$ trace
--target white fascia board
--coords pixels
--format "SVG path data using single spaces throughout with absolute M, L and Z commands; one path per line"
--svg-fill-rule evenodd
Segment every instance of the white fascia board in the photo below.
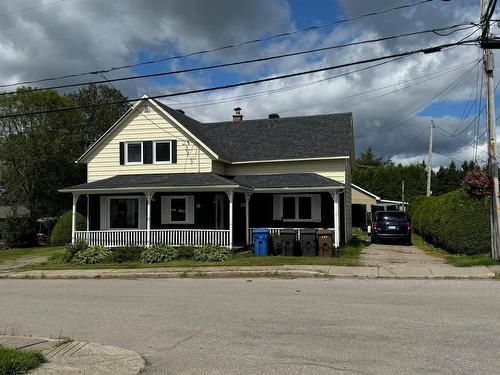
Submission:
M 232 191 L 248 191 L 253 190 L 247 187 L 238 185 L 214 185 L 212 186 L 193 186 L 151 187 L 109 188 L 83 189 L 63 189 L 57 190 L 61 193 L 93 194 L 103 194 L 126 193 L 134 193 L 157 192 L 196 192 L 219 191 L 231 190 Z
M 342 190 L 346 187 L 342 186 L 338 186 L 336 187 L 294 187 L 272 188 L 255 188 L 252 190 L 256 193 L 274 193 L 295 192 L 327 192 L 335 190 Z
M 388 200 L 380 199 L 381 204 L 382 203 L 395 204 L 408 204 L 408 202 L 397 201 L 393 200 Z
M 381 199 L 381 198 L 370 192 L 364 189 L 353 183 L 351 183 L 351 186 L 360 191 L 374 198 L 375 200 L 380 201 Z
M 228 161 L 223 160 L 212 150 L 205 144 L 200 140 L 193 134 L 188 130 L 179 122 L 172 116 L 154 101 L 155 100 L 148 99 L 151 104 L 155 106 L 158 110 L 166 116 L 187 135 L 200 146 L 202 146 L 211 156 L 217 160 L 220 160 L 226 162 Z
M 144 96 L 138 101 L 117 120 L 100 138 L 96 141 L 75 161 L 76 163 L 85 162 L 86 159 L 99 144 L 120 124 L 126 120 L 130 117 L 133 111 L 136 111 L 136 109 L 142 102 L 145 99 Z
M 241 164 L 260 163 L 264 163 L 281 162 L 302 161 L 307 161 L 328 160 L 333 160 L 348 159 L 351 157 L 347 156 L 339 156 L 335 157 L 327 157 L 307 158 L 285 159 L 262 160 L 249 161 L 231 162 L 228 163 L 232 164 Z

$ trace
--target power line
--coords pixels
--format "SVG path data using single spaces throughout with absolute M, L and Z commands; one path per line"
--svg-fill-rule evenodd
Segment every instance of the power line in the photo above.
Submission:
M 201 71 L 261 62 L 303 55 L 307 54 L 360 45 L 390 40 L 405 37 L 418 35 L 435 32 L 437 30 L 444 30 L 455 29 L 453 32 L 461 31 L 476 27 L 476 24 L 469 23 L 458 24 L 436 29 L 430 29 L 395 35 L 360 41 L 318 48 L 293 52 L 289 53 L 231 62 L 198 67 L 181 69 L 172 71 L 145 74 L 141 75 L 120 77 L 107 80 L 100 80 L 85 82 L 58 85 L 42 88 L 35 88 L 22 90 L 26 92 L 33 92 L 82 86 L 92 84 L 102 84 L 112 82 L 118 82 L 145 78 L 149 78 Z M 0 96 L 7 95 L 16 94 L 17 91 L 0 92 Z M 468 25 L 463 29 L 458 27 Z M 97 75 L 104 73 L 95 73 Z
M 369 98 L 354 103 L 350 103 L 349 105 L 342 107 L 342 109 L 357 105 L 361 103 L 365 103 L 374 100 L 390 95 L 414 86 L 419 85 L 434 79 L 434 76 L 447 74 L 455 71 L 461 68 L 477 63 L 477 60 L 472 63 L 464 64 L 458 66 L 450 67 L 446 69 L 430 73 L 424 76 L 415 77 L 415 78 L 376 88 L 359 93 L 346 96 L 325 102 L 312 104 L 304 106 L 291 108 L 284 110 L 278 110 L 279 113 L 285 113 L 312 107 L 319 105 L 328 103 L 329 104 L 334 102 L 347 100 L 355 97 L 365 95 L 388 88 L 401 85 L 401 84 L 410 82 L 419 81 L 412 84 L 404 86 L 386 93 Z M 189 106 L 184 108 L 190 108 Z
M 38 9 L 54 5 L 67 1 L 65 0 L 57 0 L 59 1 L 49 2 L 51 3 L 42 4 L 38 6 L 11 11 L 3 13 L 0 14 L 0 17 L 8 16 L 9 15 L 16 14 L 29 11 Z
M 440 97 L 445 96 L 449 90 L 450 90 L 468 76 L 475 66 L 468 70 L 443 90 L 422 104 L 418 106 L 413 110 L 402 116 L 398 119 L 390 123 L 395 125 L 388 128 L 378 130 L 367 134 L 355 136 L 355 138 L 361 138 L 373 135 L 387 132 L 403 125 L 409 121 L 417 116 L 418 112 L 421 108 L 425 109 L 434 101 L 440 99 Z M 414 115 L 404 120 L 403 119 L 411 114 L 414 113 Z M 475 63 L 479 65 L 479 61 Z
M 152 96 L 151 99 L 159 99 L 179 96 L 213 91 L 256 84 L 295 77 L 305 75 L 363 64 L 391 59 L 399 57 L 408 56 L 420 53 L 428 54 L 435 53 L 454 46 L 461 45 L 465 45 L 471 41 L 467 41 L 457 42 L 438 45 L 431 47 L 425 48 L 388 55 L 347 63 L 305 71 L 291 73 L 283 75 L 236 83 L 179 92 Z M 5 118 L 10 118 L 41 114 L 61 112 L 71 110 L 127 103 L 140 100 L 140 98 L 136 98 L 104 103 L 97 103 L 81 106 L 65 107 L 39 111 L 9 114 L 0 116 L 0 119 Z M 23 94 L 21 90 L 18 94 Z
M 358 20 L 364 18 L 384 14 L 417 6 L 423 4 L 431 2 L 433 0 L 421 0 L 416 2 L 364 14 L 353 17 L 330 22 L 319 25 L 312 26 L 293 31 L 276 34 L 271 36 L 244 41 L 239 43 L 222 46 L 211 49 L 197 51 L 185 54 L 168 57 L 134 64 L 130 64 L 99 70 L 47 78 L 0 85 L 0 88 L 31 84 L 70 78 L 74 78 L 89 75 L 108 73 L 123 69 L 155 64 L 168 61 L 196 56 L 202 55 L 219 51 L 237 48 L 242 46 L 265 42 L 275 39 L 294 35 L 303 32 L 321 29 L 326 27 Z M 54 3 L 65 1 L 66 0 L 60 0 Z M 46 3 L 44 6 L 50 5 Z

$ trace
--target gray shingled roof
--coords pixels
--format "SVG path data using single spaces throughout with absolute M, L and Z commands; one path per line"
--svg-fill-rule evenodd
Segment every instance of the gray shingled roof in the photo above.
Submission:
M 351 156 L 353 144 L 352 113 L 347 113 L 270 119 L 248 120 L 236 122 L 201 123 L 157 101 L 160 106 L 223 159 L 232 162 L 254 161 Z
M 212 187 L 217 186 L 259 188 L 288 188 L 331 187 L 342 187 L 343 185 L 338 182 L 314 173 L 281 174 L 269 175 L 248 175 L 228 177 L 219 175 L 214 173 L 167 173 L 165 174 L 118 175 L 106 179 L 77 185 L 62 189 L 62 192 L 97 190 L 124 189 L 133 189 L 138 190 L 145 189 L 149 190 L 167 188 L 200 187 Z
M 244 175 L 231 177 L 227 177 L 239 185 L 255 188 L 280 188 L 284 187 L 287 188 L 330 187 L 342 187 L 343 185 L 336 181 L 314 173 L 299 173 L 295 174 L 283 174 L 261 175 Z
M 88 183 L 81 184 L 62 189 L 61 191 L 86 190 L 92 190 L 121 189 L 125 188 L 132 189 L 139 189 L 144 188 L 148 189 L 155 188 L 184 187 L 199 187 L 222 186 L 239 186 L 235 183 L 214 173 L 167 173 L 165 174 L 150 174 L 118 175 L 109 178 Z

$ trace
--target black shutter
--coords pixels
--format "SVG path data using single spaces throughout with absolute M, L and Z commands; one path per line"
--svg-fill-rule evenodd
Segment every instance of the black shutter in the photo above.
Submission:
M 119 145 L 119 159 L 120 165 L 124 165 L 124 142 L 120 142 Z
M 153 142 L 151 141 L 146 141 L 144 142 L 143 143 L 143 164 L 152 164 L 153 162 Z
M 172 140 L 171 144 L 172 148 L 172 163 L 177 163 L 177 140 Z

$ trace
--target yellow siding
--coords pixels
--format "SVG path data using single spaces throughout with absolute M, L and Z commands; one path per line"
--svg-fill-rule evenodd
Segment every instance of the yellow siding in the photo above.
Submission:
M 194 144 L 172 124 L 168 118 L 162 114 L 156 112 L 151 105 L 151 112 L 142 114 L 142 107 L 137 108 L 140 113 L 136 112 L 122 124 L 116 128 L 100 146 L 94 151 L 94 155 L 88 163 L 88 182 L 99 180 L 117 175 L 130 174 L 165 173 L 175 173 L 208 172 L 212 171 L 212 161 L 208 155 Z M 120 165 L 119 158 L 119 142 L 130 141 L 169 140 L 177 139 L 177 164 Z
M 212 172 L 222 175 L 225 175 L 226 173 L 226 163 L 215 160 L 213 160 L 212 163 Z
M 336 160 L 298 161 L 270 162 L 259 163 L 239 164 L 227 165 L 226 170 L 226 175 L 263 174 L 296 173 L 315 173 L 337 181 L 342 183 L 346 183 L 345 164 L 345 159 L 334 159 Z
M 353 187 L 352 190 L 352 204 L 358 204 L 365 205 L 366 207 L 367 212 L 371 212 L 371 205 L 373 205 L 377 204 L 377 203 L 376 199 L 360 191 Z

